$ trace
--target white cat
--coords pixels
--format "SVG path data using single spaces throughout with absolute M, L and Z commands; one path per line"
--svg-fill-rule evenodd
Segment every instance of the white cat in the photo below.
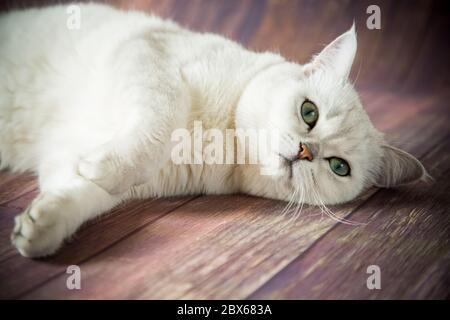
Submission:
M 0 152 L 2 168 L 35 172 L 39 177 L 40 194 L 24 213 L 16 217 L 12 241 L 22 255 L 32 258 L 52 254 L 84 222 L 128 199 L 204 193 L 219 194 L 242 192 L 253 195 L 312 204 L 334 204 L 349 201 L 371 186 L 393 186 L 415 181 L 427 175 L 424 168 L 413 156 L 387 145 L 371 124 L 348 78 L 357 47 L 354 27 L 336 39 L 306 65 L 294 64 L 275 54 L 251 52 L 218 35 L 194 33 L 175 24 L 140 12 L 125 12 L 100 4 L 81 4 L 80 29 L 68 29 L 66 6 L 11 12 L 0 16 Z M 270 152 L 280 161 L 282 175 L 260 175 L 261 165 L 175 164 L 171 160 L 171 133 L 178 128 L 192 129 L 194 120 L 202 121 L 203 128 L 277 129 L 282 137 L 278 149 Z

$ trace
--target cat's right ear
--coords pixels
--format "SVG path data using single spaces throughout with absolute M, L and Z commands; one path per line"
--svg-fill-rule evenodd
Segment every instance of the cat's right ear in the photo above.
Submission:
M 423 180 L 429 176 L 420 161 L 410 154 L 404 151 L 394 147 L 386 145 L 382 145 L 383 152 L 382 159 L 378 174 L 376 178 L 375 185 L 379 187 L 385 187 L 385 188 L 408 184 L 421 180 Z
M 355 24 L 353 23 L 352 27 L 346 32 L 338 37 L 321 51 L 318 55 L 313 58 L 312 61 L 304 66 L 305 75 L 309 75 L 318 70 L 323 70 L 327 72 L 333 72 L 339 77 L 347 79 L 350 73 L 357 50 L 357 42 L 355 28 Z

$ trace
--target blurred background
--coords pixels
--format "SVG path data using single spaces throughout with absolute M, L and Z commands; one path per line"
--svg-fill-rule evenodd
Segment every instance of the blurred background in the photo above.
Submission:
M 164 17 L 170 18 L 189 28 L 200 31 L 217 32 L 233 39 L 254 50 L 271 50 L 278 51 L 291 60 L 303 63 L 341 33 L 348 29 L 355 19 L 359 45 L 357 58 L 353 72 L 360 86 L 374 86 L 383 90 L 404 91 L 427 91 L 432 92 L 447 89 L 450 83 L 449 74 L 450 17 L 449 2 L 436 0 L 398 0 L 394 1 L 338 0 L 314 1 L 310 0 L 135 0 L 111 0 L 106 2 L 123 9 L 136 9 L 151 12 Z M 70 1 L 52 0 L 2 0 L 0 4 L 0 10 L 40 6 L 57 3 L 66 3 Z M 370 15 L 366 11 L 371 4 L 379 6 L 381 13 L 381 29 L 368 30 L 366 22 Z

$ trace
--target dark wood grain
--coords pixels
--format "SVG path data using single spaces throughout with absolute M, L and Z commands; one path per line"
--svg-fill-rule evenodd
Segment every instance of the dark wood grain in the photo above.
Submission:
M 450 180 L 446 177 L 450 174 L 450 148 L 443 143 L 436 146 L 426 154 L 423 160 L 435 178 L 434 185 L 428 186 L 403 188 L 396 190 L 382 190 L 351 215 L 352 219 L 369 222 L 367 225 L 357 227 L 340 224 L 315 243 L 305 254 L 299 256 L 287 267 L 251 296 L 256 299 L 324 299 L 355 299 L 384 298 L 418 299 L 433 298 L 446 299 L 448 295 L 450 260 L 449 248 L 450 242 L 450 221 L 448 217 Z M 368 290 L 366 283 L 369 276 L 366 272 L 369 265 L 378 265 L 381 271 L 381 290 Z
M 36 180 L 31 176 L 0 172 L 0 298 L 290 298 L 448 298 L 450 294 L 449 266 L 450 246 L 449 186 L 446 177 L 449 173 L 449 109 L 450 67 L 449 52 L 450 13 L 448 1 L 377 1 L 382 13 L 382 30 L 368 30 L 365 26 L 367 7 L 372 1 L 206 0 L 114 0 L 109 3 L 121 8 L 142 10 L 170 18 L 194 30 L 220 33 L 258 51 L 271 50 L 278 51 L 293 61 L 305 62 L 356 21 L 359 49 L 352 74 L 364 104 L 376 127 L 385 132 L 389 140 L 422 159 L 436 179 L 435 184 L 388 190 L 371 190 L 357 201 L 333 208 L 338 215 L 369 224 L 362 226 L 348 226 L 321 216 L 320 209 L 306 206 L 297 220 L 289 220 L 292 214 L 281 216 L 285 203 L 244 196 L 224 196 L 137 201 L 123 206 L 83 227 L 60 253 L 50 259 L 32 260 L 21 258 L 9 244 L 9 234 L 13 224 L 13 216 L 27 206 L 37 192 Z M 83 290 L 70 292 L 65 286 L 65 268 L 71 264 L 81 265 Z M 382 273 L 382 290 L 369 291 L 366 286 L 366 267 L 371 264 L 379 265 Z M 38 6 L 62 1 L 8 0 L 0 2 L 0 10 L 21 7 Z
M 18 174 L 5 171 L 0 171 L 0 205 L 12 206 L 16 206 L 20 205 L 16 200 L 27 194 L 37 190 L 37 182 L 35 178 L 30 174 Z
M 306 208 L 299 219 L 290 221 L 291 215 L 283 217 L 279 214 L 285 205 L 275 201 L 243 196 L 219 196 L 215 197 L 201 197 L 155 221 L 118 244 L 80 265 L 84 289 L 79 291 L 68 291 L 65 284 L 66 275 L 61 275 L 22 298 L 164 298 L 243 298 L 281 269 L 299 252 L 304 250 L 333 225 L 334 221 L 320 217 L 314 208 Z M 354 206 L 350 205 L 341 209 L 337 214 L 348 214 Z M 119 277 L 127 279 L 119 283 L 110 281 Z
M 2 244 L 0 252 L 0 298 L 12 298 L 18 296 L 39 285 L 51 278 L 66 271 L 67 266 L 78 264 L 111 246 L 155 220 L 194 198 L 192 197 L 181 197 L 156 200 L 136 201 L 119 207 L 103 217 L 89 222 L 84 226 L 68 241 L 63 250 L 51 258 L 35 260 L 22 258 L 9 243 L 9 237 L 13 223 L 12 214 L 21 211 L 14 208 L 0 208 L 0 214 L 2 225 L 0 229 L 0 239 Z
M 0 268 L 4 261 L 8 259 L 11 255 L 11 246 L 9 245 L 10 239 L 10 234 L 13 227 L 13 220 L 15 215 L 21 212 L 21 209 L 13 208 L 2 206 L 0 206 L 0 244 L 1 242 L 0 251 Z M 0 277 L 0 278 L 3 282 L 3 277 Z M 2 288 L 1 284 L 0 288 Z

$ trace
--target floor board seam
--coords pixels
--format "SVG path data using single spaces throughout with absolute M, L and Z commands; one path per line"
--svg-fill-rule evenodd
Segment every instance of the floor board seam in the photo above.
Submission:
M 84 263 L 108 250 L 115 245 L 141 230 L 151 224 L 163 217 L 177 210 L 185 205 L 202 196 L 194 196 L 181 204 L 171 209 L 156 219 L 144 224 L 122 237 L 113 242 L 107 246 L 96 252 L 86 257 L 78 262 L 78 264 Z M 64 273 L 64 271 L 57 273 L 41 282 L 35 285 L 31 288 L 22 292 L 11 298 L 12 299 L 19 299 L 24 296 L 32 292 L 37 290 L 44 285 Z
M 15 197 L 4 202 L 0 202 L 1 207 L 2 206 L 5 206 L 9 208 L 22 209 L 24 209 L 19 207 L 13 206 L 9 206 L 8 204 L 18 199 L 38 190 L 38 188 L 33 188 L 33 189 L 29 191 L 22 194 L 20 194 Z

